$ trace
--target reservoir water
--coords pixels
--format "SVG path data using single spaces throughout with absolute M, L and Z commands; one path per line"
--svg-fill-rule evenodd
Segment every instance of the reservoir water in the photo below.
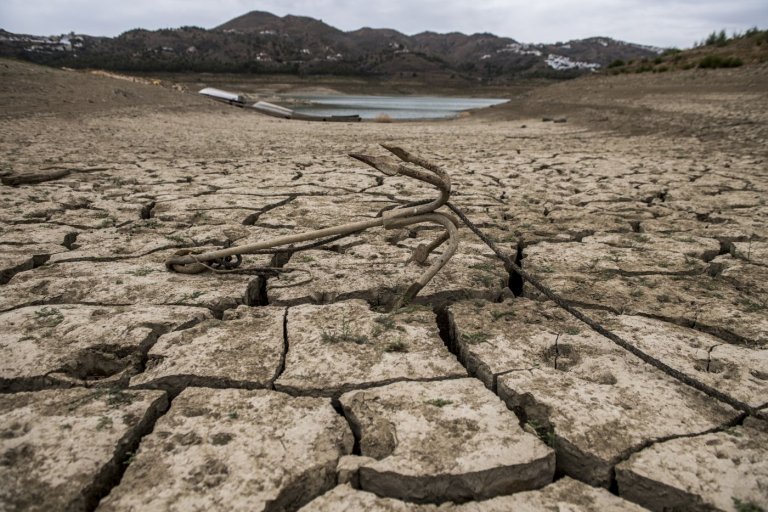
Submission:
M 294 96 L 303 104 L 291 105 L 292 109 L 301 113 L 322 116 L 358 114 L 362 119 L 374 119 L 380 116 L 388 116 L 392 119 L 428 119 L 451 118 L 466 110 L 483 108 L 507 102 L 506 99 L 417 96 L 380 96 L 358 95 L 320 95 L 316 96 Z

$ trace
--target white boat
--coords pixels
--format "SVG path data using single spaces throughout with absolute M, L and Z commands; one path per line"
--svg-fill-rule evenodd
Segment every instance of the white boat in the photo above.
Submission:
M 218 89 L 209 87 L 200 90 L 199 94 L 203 95 L 212 99 L 234 105 L 240 106 L 244 106 L 246 102 L 246 98 L 244 96 Z
M 316 116 L 299 113 L 289 108 L 263 101 L 259 101 L 251 105 L 246 105 L 246 99 L 244 96 L 211 87 L 199 90 L 199 94 L 203 95 L 212 99 L 240 107 L 246 107 L 263 114 L 279 118 L 312 121 L 341 122 L 358 122 L 362 119 L 357 115 L 331 116 Z

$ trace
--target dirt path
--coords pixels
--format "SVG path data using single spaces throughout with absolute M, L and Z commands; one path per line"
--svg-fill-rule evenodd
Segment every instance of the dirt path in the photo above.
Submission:
M 263 510 L 542 510 L 557 506 L 583 509 L 734 509 L 768 503 L 768 426 L 660 372 L 581 324 L 506 270 L 483 243 L 462 227 L 458 252 L 412 304 L 392 314 L 380 309 L 422 267 L 408 261 L 414 248 L 438 234 L 432 229 L 368 231 L 289 258 L 245 257 L 248 265 L 279 265 L 296 271 L 268 278 L 245 275 L 177 274 L 165 271 L 164 260 L 179 249 L 243 245 L 278 236 L 366 218 L 395 203 L 430 197 L 433 193 L 401 177 L 384 177 L 345 155 L 350 152 L 383 154 L 380 143 L 398 144 L 443 166 L 453 177 L 452 201 L 518 261 L 569 301 L 657 359 L 756 409 L 768 410 L 768 229 L 767 83 L 764 69 L 582 79 L 532 91 L 514 103 L 449 122 L 324 124 L 271 119 L 164 87 L 0 61 L 0 202 L 0 482 L 0 510 L 58 509 Z

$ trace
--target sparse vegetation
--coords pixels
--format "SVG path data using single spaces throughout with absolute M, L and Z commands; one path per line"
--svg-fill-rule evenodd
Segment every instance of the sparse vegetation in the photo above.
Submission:
M 107 428 L 111 428 L 113 424 L 113 422 L 111 418 L 107 416 L 104 416 L 100 417 L 97 423 L 96 428 L 98 430 L 102 430 Z
M 768 32 L 753 27 L 742 34 L 734 33 L 730 36 L 723 30 L 713 32 L 702 41 L 694 44 L 694 48 L 689 50 L 682 50 L 678 48 L 670 48 L 665 50 L 659 55 L 651 59 L 630 60 L 624 64 L 617 60 L 606 66 L 606 72 L 610 74 L 637 73 L 663 73 L 674 70 L 733 68 L 739 67 L 751 62 L 768 62 L 768 55 L 764 50 L 757 48 L 768 42 Z
M 694 47 L 724 47 L 736 41 L 743 40 L 750 40 L 754 41 L 756 45 L 760 45 L 762 41 L 768 39 L 768 31 L 762 31 L 756 27 L 752 27 L 743 33 L 735 32 L 729 37 L 724 29 L 718 31 L 714 31 L 710 34 L 701 42 L 694 43 Z
M 751 312 L 760 312 L 765 310 L 768 305 L 768 301 L 761 302 L 748 297 L 743 297 L 740 301 L 740 305 L 743 306 L 746 311 Z
M 508 310 L 506 311 L 491 311 L 491 315 L 493 319 L 493 321 L 498 321 L 499 319 L 506 318 L 512 318 L 516 317 L 516 313 L 514 311 Z
M 469 268 L 474 269 L 490 272 L 494 270 L 495 266 L 494 264 L 490 263 L 476 263 L 471 265 L 470 264 Z
M 703 69 L 720 68 L 731 68 L 738 67 L 743 65 L 743 61 L 736 57 L 722 57 L 718 55 L 709 55 L 699 61 L 698 67 Z
M 384 348 L 384 352 L 395 353 L 407 353 L 409 350 L 407 344 L 401 340 L 397 340 L 390 343 Z
M 175 234 L 168 234 L 163 236 L 169 240 L 177 243 L 184 244 L 185 244 L 189 242 L 183 237 L 179 235 Z
M 425 403 L 439 408 L 442 408 L 453 403 L 451 400 L 441 399 L 443 398 L 436 398 L 438 399 L 434 399 L 426 400 Z
M 377 338 L 385 332 L 395 329 L 402 331 L 405 329 L 401 326 L 397 326 L 393 318 L 389 316 L 381 316 L 374 319 L 374 321 L 376 324 L 373 328 L 371 332 L 371 337 Z
M 181 296 L 178 302 L 180 303 L 184 303 L 191 300 L 194 300 L 200 297 L 206 293 L 206 292 L 199 291 L 195 291 L 190 294 L 186 294 L 186 293 Z
M 764 512 L 764 509 L 758 505 L 751 502 L 743 501 L 736 497 L 732 497 L 733 504 L 737 512 Z
M 64 319 L 63 315 L 57 308 L 53 308 L 43 307 L 35 312 L 36 319 L 41 326 L 47 327 L 51 328 L 56 326 L 61 323 Z
M 473 333 L 461 333 L 461 340 L 464 342 L 472 345 L 481 343 L 485 343 L 489 341 L 489 336 L 487 333 L 478 331 Z
M 107 390 L 107 404 L 112 407 L 118 407 L 126 405 L 129 405 L 133 402 L 134 398 L 131 394 L 126 393 L 121 389 L 115 388 L 111 388 Z
M 728 43 L 728 38 L 725 30 L 724 29 L 719 32 L 713 32 L 704 40 L 704 45 L 709 46 L 724 46 Z
M 85 404 L 96 400 L 100 400 L 106 397 L 106 404 L 113 408 L 118 408 L 132 404 L 134 400 L 134 396 L 118 388 L 101 388 L 85 396 L 77 399 L 68 404 L 68 410 L 73 411 Z
M 373 321 L 380 325 L 386 330 L 390 330 L 396 327 L 395 321 L 391 317 L 387 316 L 382 316 L 377 318 Z
M 321 333 L 321 340 L 326 343 L 338 343 L 349 342 L 360 345 L 368 343 L 370 341 L 368 337 L 364 335 L 354 333 L 351 323 L 348 319 L 344 318 L 341 323 L 341 328 L 339 331 L 335 330 L 326 331 L 324 328 Z
M 534 419 L 530 419 L 526 424 L 531 429 L 535 432 L 538 437 L 550 447 L 554 448 L 556 443 L 556 437 L 553 428 L 549 428 Z
M 480 274 L 482 275 L 477 275 L 473 277 L 473 282 L 479 285 L 483 286 L 487 288 L 492 286 L 494 282 L 494 277 L 486 274 Z

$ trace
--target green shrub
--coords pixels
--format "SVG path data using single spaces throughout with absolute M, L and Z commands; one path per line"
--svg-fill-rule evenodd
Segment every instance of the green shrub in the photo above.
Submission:
M 742 66 L 744 62 L 740 59 L 735 57 L 725 57 L 714 55 L 704 57 L 699 63 L 698 67 L 703 69 L 726 68 L 732 68 Z
M 743 36 L 744 38 L 748 38 L 753 40 L 756 45 L 760 45 L 768 41 L 768 30 L 761 30 L 756 27 L 752 27 L 745 32 Z
M 728 38 L 724 29 L 719 32 L 714 32 L 708 36 L 705 41 L 705 45 L 710 46 L 724 46 L 727 44 Z
M 737 511 L 738 512 L 764 512 L 763 508 L 751 502 L 746 502 L 732 496 L 732 500 Z
M 625 62 L 621 59 L 616 59 L 607 66 L 609 68 L 615 68 L 625 66 Z

